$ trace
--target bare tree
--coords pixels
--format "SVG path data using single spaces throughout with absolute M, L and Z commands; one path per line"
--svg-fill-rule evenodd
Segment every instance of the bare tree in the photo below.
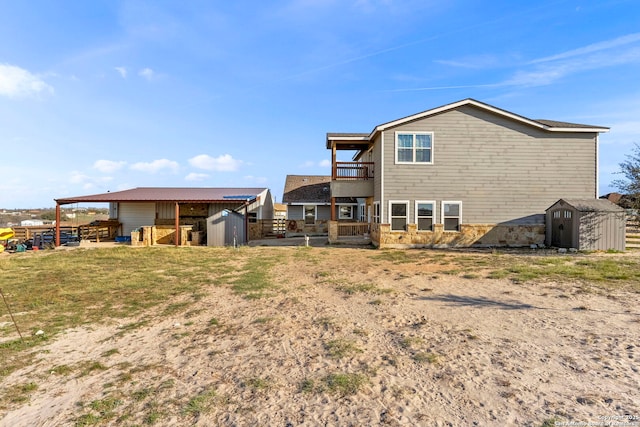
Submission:
M 640 224 L 640 144 L 635 143 L 633 148 L 631 154 L 626 155 L 627 160 L 619 164 L 621 170 L 617 173 L 625 177 L 613 181 L 612 184 L 624 195 L 627 202 L 627 207 L 632 209 L 634 220 Z

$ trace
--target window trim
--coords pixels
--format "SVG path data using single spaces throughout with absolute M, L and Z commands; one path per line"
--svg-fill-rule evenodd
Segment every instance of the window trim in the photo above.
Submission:
M 374 223 L 378 223 L 378 225 L 381 221 L 381 210 L 380 208 L 381 204 L 378 200 L 373 203 L 373 214 L 372 218 Z
M 430 131 L 395 131 L 394 156 L 395 165 L 396 164 L 427 165 L 431 165 L 434 164 L 434 148 L 435 144 L 434 139 L 434 132 Z M 431 144 L 430 153 L 430 162 L 420 162 L 416 161 L 416 153 L 415 136 L 417 135 L 430 135 Z M 413 160 L 409 162 L 405 161 L 398 161 L 398 139 L 399 135 L 413 135 L 413 157 L 412 155 Z
M 414 211 L 415 214 L 414 219 L 416 226 L 416 231 L 423 232 L 434 231 L 434 226 L 437 222 L 437 217 L 436 213 L 437 209 L 436 200 L 415 200 Z M 433 208 L 432 209 L 432 226 L 430 230 L 422 230 L 419 228 L 418 221 L 419 217 L 418 212 L 418 204 L 432 204 Z M 428 218 L 423 216 L 422 218 Z
M 304 204 L 303 207 L 303 219 L 305 223 L 305 225 L 314 225 L 317 221 L 318 210 L 318 206 L 314 204 Z M 307 207 L 313 207 L 314 211 L 314 222 L 312 223 L 308 223 L 307 220 L 307 216 L 306 211 Z
M 410 202 L 407 200 L 389 200 L 388 203 L 388 215 L 389 219 L 390 231 L 398 231 L 407 232 L 407 226 L 410 222 L 410 210 L 409 206 Z M 405 225 L 405 229 L 393 229 L 393 219 L 402 217 L 394 217 L 392 214 L 392 204 L 396 204 L 400 205 L 404 204 L 406 207 Z
M 463 210 L 462 209 L 462 201 L 441 201 L 441 222 L 443 226 L 443 232 L 460 232 L 460 227 L 462 223 Z M 445 216 L 445 204 L 458 204 L 459 208 L 459 212 L 458 216 Z M 445 227 L 445 218 L 458 218 L 458 230 L 447 230 Z

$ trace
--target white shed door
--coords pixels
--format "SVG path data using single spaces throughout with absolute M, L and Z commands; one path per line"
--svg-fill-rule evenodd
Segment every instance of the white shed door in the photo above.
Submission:
M 153 226 L 155 223 L 155 203 L 120 203 L 119 208 L 119 220 L 122 224 L 123 232 L 123 236 L 129 236 L 132 231 L 143 226 Z

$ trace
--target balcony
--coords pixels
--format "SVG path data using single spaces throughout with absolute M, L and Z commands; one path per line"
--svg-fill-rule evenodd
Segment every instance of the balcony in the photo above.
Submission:
M 333 163 L 333 168 L 331 186 L 331 194 L 333 198 L 340 197 L 370 197 L 374 195 L 374 162 L 336 162 Z
M 356 181 L 363 180 L 372 180 L 374 177 L 374 162 L 333 162 L 332 180 Z

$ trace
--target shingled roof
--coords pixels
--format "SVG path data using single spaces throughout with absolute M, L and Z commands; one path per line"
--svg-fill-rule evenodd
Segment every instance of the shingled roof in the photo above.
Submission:
M 325 176 L 289 175 L 287 175 L 285 183 L 283 198 L 283 203 L 313 203 L 317 204 L 330 203 L 331 196 L 330 191 L 331 176 Z

